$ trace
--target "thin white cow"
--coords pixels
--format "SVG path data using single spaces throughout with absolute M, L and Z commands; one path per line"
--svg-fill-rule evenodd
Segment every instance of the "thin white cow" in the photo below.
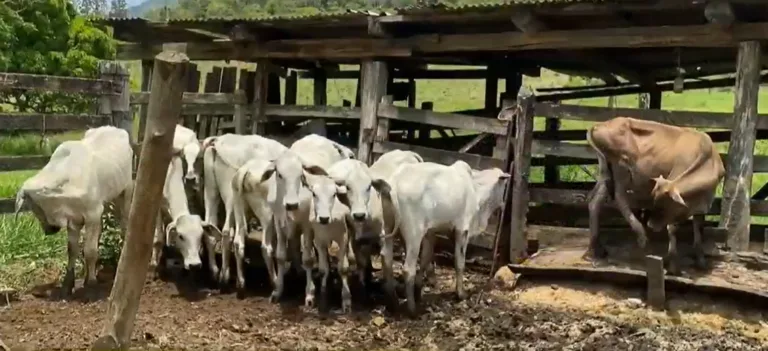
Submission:
M 187 164 L 187 169 L 184 178 L 188 180 L 197 180 L 198 176 L 194 166 L 199 154 L 201 150 L 201 144 L 197 138 L 196 132 L 181 125 L 176 125 L 173 143 L 173 153 L 182 155 Z
M 124 234 L 133 189 L 132 172 L 132 163 L 133 153 L 128 132 L 110 125 L 87 130 L 80 141 L 65 141 L 56 148 L 49 161 L 36 175 L 24 182 L 16 196 L 16 214 L 26 206 L 31 210 L 47 235 L 54 234 L 66 226 L 68 233 L 68 264 L 61 291 L 65 297 L 71 294 L 75 281 L 74 269 L 79 250 L 80 230 L 85 229 L 84 257 L 85 261 L 85 288 L 94 287 L 96 280 L 96 265 L 98 258 L 98 245 L 102 227 L 102 216 L 105 204 L 112 201 L 121 214 L 121 226 Z
M 221 235 L 216 227 L 208 223 L 202 221 L 199 215 L 190 213 L 183 182 L 183 167 L 181 157 L 174 154 L 170 162 L 163 190 L 163 202 L 156 222 L 156 226 L 151 264 L 153 271 L 157 272 L 157 268 L 161 266 L 161 255 L 163 246 L 167 245 L 178 249 L 182 256 L 185 270 L 196 269 L 202 266 L 200 255 L 203 243 L 204 235 L 213 231 L 212 235 L 217 238 Z M 169 221 L 164 220 L 167 217 Z
M 222 265 L 220 273 L 215 260 L 215 240 L 206 240 L 206 246 L 208 253 L 208 258 L 214 280 L 218 280 L 223 287 L 229 280 L 229 244 L 232 238 L 231 221 L 234 202 L 232 182 L 238 169 L 251 159 L 260 158 L 270 160 L 274 159 L 287 150 L 285 146 L 274 140 L 257 135 L 248 135 L 226 134 L 221 136 L 206 138 L 203 143 L 203 170 L 205 221 L 219 228 L 218 220 L 219 206 L 223 199 L 226 215 L 225 223 L 220 228 L 222 235 Z M 236 252 L 244 250 L 243 243 L 237 242 Z
M 414 284 L 421 284 L 421 275 L 417 275 L 417 267 L 421 245 L 430 230 L 452 230 L 455 235 L 455 247 L 456 291 L 460 300 L 466 297 L 463 281 L 466 248 L 470 234 L 478 231 L 478 227 L 483 218 L 479 214 L 484 206 L 484 195 L 478 191 L 473 178 L 474 172 L 465 161 L 457 161 L 449 166 L 428 162 L 401 165 L 393 174 L 386 185 L 380 187 L 385 199 L 389 200 L 395 211 L 395 231 L 399 230 L 405 242 L 406 250 L 404 269 L 406 276 L 406 289 L 408 309 L 411 314 L 415 314 L 416 307 L 414 295 Z M 395 284 L 392 270 L 393 258 L 393 233 L 385 236 L 382 254 L 384 258 L 384 272 L 386 279 L 386 290 L 392 307 L 396 306 Z M 502 173 L 496 178 L 496 182 L 505 182 L 510 174 Z M 431 262 L 431 258 L 422 257 L 422 262 L 426 263 Z
M 294 142 L 289 149 L 280 155 L 263 174 L 261 178 L 265 181 L 275 174 L 277 178 L 275 200 L 273 207 L 274 221 L 276 232 L 276 243 L 275 258 L 277 262 L 277 274 L 275 282 L 275 288 L 270 298 L 274 303 L 278 301 L 283 291 L 287 257 L 287 245 L 289 241 L 296 242 L 301 234 L 302 251 L 301 259 L 307 278 L 307 283 L 305 304 L 313 304 L 313 300 L 309 296 L 310 289 L 313 285 L 311 277 L 312 261 L 312 234 L 308 219 L 308 208 L 309 202 L 306 193 L 307 176 L 316 175 L 327 175 L 326 169 L 336 162 L 345 159 L 354 158 L 352 151 L 346 147 L 319 135 L 310 134 Z

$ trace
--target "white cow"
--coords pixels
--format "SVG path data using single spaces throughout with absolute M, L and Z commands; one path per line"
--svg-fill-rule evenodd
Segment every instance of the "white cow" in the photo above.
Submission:
M 308 219 L 308 207 L 309 203 L 305 187 L 308 175 L 327 175 L 326 169 L 334 163 L 344 159 L 354 158 L 352 151 L 346 147 L 316 134 L 310 134 L 296 141 L 270 165 L 261 178 L 265 180 L 276 174 L 276 187 L 275 202 L 273 208 L 277 242 L 275 256 L 277 263 L 277 273 L 274 290 L 270 298 L 272 302 L 277 302 L 282 294 L 284 286 L 283 282 L 286 269 L 288 241 L 297 242 L 301 233 L 302 253 L 301 261 L 307 277 L 307 284 L 305 304 L 312 305 L 314 300 L 308 296 L 313 285 L 311 277 L 312 259 L 312 234 Z
M 198 178 L 197 173 L 194 168 L 195 162 L 201 150 L 201 145 L 197 138 L 196 132 L 181 125 L 176 125 L 173 143 L 173 153 L 182 155 L 187 164 L 187 169 L 184 178 L 188 180 L 197 180 Z
M 114 202 L 116 209 L 121 213 L 121 226 L 124 234 L 133 189 L 132 172 L 132 163 L 133 153 L 128 132 L 111 126 L 88 129 L 81 140 L 64 142 L 56 148 L 49 161 L 36 175 L 24 182 L 16 196 L 16 215 L 25 206 L 31 209 L 47 235 L 54 234 L 66 226 L 68 233 L 68 266 L 62 286 L 63 296 L 71 294 L 75 281 L 74 269 L 79 250 L 80 230 L 85 229 L 84 257 L 85 261 L 85 288 L 94 287 L 96 280 L 96 265 L 98 257 L 98 245 L 102 227 L 102 214 L 106 202 Z
M 208 223 L 202 221 L 199 215 L 190 213 L 183 182 L 183 167 L 181 157 L 174 154 L 170 162 L 163 190 L 163 203 L 157 219 L 151 264 L 154 272 L 160 265 L 161 254 L 163 246 L 167 245 L 178 249 L 182 256 L 185 270 L 196 269 L 202 266 L 200 256 L 204 235 L 212 230 L 215 238 L 221 235 L 216 227 Z M 170 218 L 169 222 L 163 219 Z
M 405 242 L 406 250 L 404 269 L 406 276 L 406 289 L 408 309 L 411 314 L 415 314 L 414 284 L 421 284 L 421 275 L 417 275 L 417 264 L 422 243 L 429 230 L 452 230 L 455 234 L 455 249 L 456 291 L 460 300 L 466 297 L 463 281 L 466 249 L 470 233 L 474 233 L 482 220 L 478 214 L 484 206 L 484 196 L 478 189 L 473 178 L 474 172 L 465 161 L 457 161 L 449 166 L 427 162 L 401 165 L 392 175 L 388 183 L 380 187 L 385 199 L 390 201 L 395 210 L 395 231 L 399 230 Z M 386 290 L 393 308 L 396 304 L 395 285 L 392 271 L 393 255 L 393 233 L 385 236 L 382 254 L 384 258 L 384 272 L 386 279 Z M 509 178 L 509 174 L 503 173 L 496 177 L 497 182 L 502 182 Z M 426 263 L 431 262 L 431 258 L 422 257 L 422 262 Z M 498 189 L 495 185 L 490 189 Z
M 421 156 L 415 152 L 412 151 L 395 149 L 381 155 L 370 167 L 371 174 L 380 179 L 388 179 L 401 164 L 412 163 L 417 163 L 424 162 Z
M 220 231 L 222 235 L 222 265 L 220 273 L 215 260 L 215 240 L 207 240 L 208 258 L 214 280 L 218 279 L 223 287 L 229 280 L 229 244 L 232 238 L 231 225 L 232 212 L 234 203 L 232 181 L 237 170 L 249 160 L 259 158 L 270 160 L 275 159 L 288 148 L 274 140 L 257 135 L 248 135 L 226 134 L 221 136 L 206 138 L 203 143 L 204 163 L 203 170 L 205 222 L 218 227 L 218 216 L 219 204 L 223 201 L 225 207 L 226 219 Z M 244 251 L 243 243 L 236 243 L 235 251 Z

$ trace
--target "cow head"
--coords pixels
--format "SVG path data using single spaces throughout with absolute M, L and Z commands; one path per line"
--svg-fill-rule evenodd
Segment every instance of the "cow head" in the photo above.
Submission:
M 310 164 L 302 159 L 299 155 L 289 149 L 274 161 L 262 176 L 262 180 L 266 180 L 274 174 L 276 175 L 278 202 L 282 196 L 282 202 L 286 210 L 290 211 L 294 211 L 299 208 L 300 192 L 302 185 L 306 185 L 306 173 L 314 175 L 322 175 L 327 176 L 327 172 L 321 167 L 316 165 Z
M 335 204 L 337 196 L 341 199 L 346 197 L 346 189 L 337 185 L 331 178 L 324 176 L 312 177 L 312 179 L 307 185 L 308 190 L 312 193 L 312 210 L 309 216 L 313 216 L 312 220 L 324 225 L 329 224 L 333 216 L 333 208 Z
M 596 124 L 589 129 L 587 138 L 590 144 L 599 152 L 617 158 L 619 163 L 625 166 L 631 166 L 634 162 L 635 156 L 640 152 L 635 137 L 636 133 L 642 133 L 644 132 L 633 127 L 632 122 L 629 118 L 621 117 L 617 117 L 608 121 Z
M 56 224 L 52 224 L 48 221 L 48 217 L 44 211 L 29 194 L 28 192 L 21 188 L 17 193 L 15 204 L 15 217 L 17 218 L 22 209 L 26 208 L 30 210 L 38 221 L 43 230 L 44 234 L 51 235 L 58 233 L 61 229 L 63 225 Z
M 198 176 L 195 170 L 195 164 L 201 149 L 200 144 L 196 142 L 192 142 L 184 146 L 181 151 L 183 157 L 186 162 L 187 166 L 185 175 L 185 179 L 196 182 L 198 181 Z
M 343 160 L 334 164 L 329 172 L 330 176 L 335 182 L 339 190 L 339 200 L 350 208 L 350 214 L 355 222 L 362 222 L 369 218 L 371 210 L 370 203 L 372 189 L 375 188 L 373 180 L 365 164 L 357 160 Z M 380 186 L 382 182 L 375 182 Z
M 659 203 L 662 201 L 666 201 L 670 199 L 676 203 L 682 206 L 688 207 L 681 195 L 674 182 L 666 179 L 661 175 L 653 180 L 656 182 L 656 183 L 652 191 L 652 195 L 655 203 Z
M 216 227 L 201 220 L 198 215 L 182 215 L 167 225 L 166 230 L 166 239 L 167 245 L 176 247 L 182 255 L 185 269 L 196 269 L 202 266 L 200 255 L 202 248 L 202 243 L 203 237 L 207 232 L 218 238 L 222 235 Z
M 333 146 L 344 159 L 354 159 L 356 158 L 353 152 L 348 148 L 342 145 L 335 142 L 332 142 Z
M 480 227 L 476 230 L 483 230 L 486 226 L 491 214 L 503 205 L 505 188 L 511 175 L 498 168 L 492 168 L 480 171 L 472 170 L 472 179 L 474 188 L 478 196 L 477 198 L 479 207 L 476 224 Z

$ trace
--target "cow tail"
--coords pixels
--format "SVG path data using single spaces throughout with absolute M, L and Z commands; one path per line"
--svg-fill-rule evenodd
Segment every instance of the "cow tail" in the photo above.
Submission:
M 601 173 L 599 168 L 600 168 L 602 164 L 605 164 L 608 170 L 609 178 L 605 180 L 604 179 L 610 199 L 615 200 L 615 185 L 613 177 L 613 171 L 611 163 L 606 161 L 608 160 L 603 153 L 595 144 L 592 137 L 593 126 L 587 130 L 586 138 L 588 143 L 596 153 L 598 156 L 598 173 Z M 587 201 L 589 202 L 594 195 L 594 191 L 592 191 L 588 194 Z M 598 174 L 598 183 L 600 180 L 600 174 Z
M 423 158 L 417 153 L 415 152 L 411 152 L 414 157 L 420 162 L 424 162 Z
M 208 190 L 215 193 L 216 196 L 219 196 L 218 191 L 218 184 L 216 180 L 215 169 L 216 152 L 215 145 L 216 137 L 209 137 L 204 140 L 202 144 L 203 160 L 203 172 L 202 180 L 204 197 L 205 199 L 205 174 L 208 170 L 213 181 L 214 187 Z M 216 224 L 218 222 L 218 218 L 211 218 L 215 223 L 210 223 L 215 227 L 220 230 Z M 205 162 L 207 158 L 210 162 Z
M 391 238 L 397 234 L 400 224 L 399 205 L 396 194 L 393 197 L 393 190 L 390 184 L 390 191 L 385 193 L 381 192 L 382 199 L 386 199 L 390 204 L 394 218 L 394 224 L 392 232 L 386 234 L 382 237 L 385 239 Z

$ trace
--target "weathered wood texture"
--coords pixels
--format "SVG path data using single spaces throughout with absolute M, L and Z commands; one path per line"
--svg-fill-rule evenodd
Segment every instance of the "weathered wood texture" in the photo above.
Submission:
M 285 80 L 285 90 L 284 105 L 296 105 L 297 101 L 298 93 L 298 71 L 291 71 L 287 78 Z
M 319 106 L 323 106 L 327 105 L 327 85 L 326 70 L 318 71 L 313 80 L 313 97 L 314 105 Z M 311 133 L 326 136 L 327 134 L 325 119 L 314 118 L 309 123 L 309 129 Z
M 156 56 L 153 75 L 153 90 L 149 105 L 149 112 L 147 132 L 143 141 L 135 191 L 129 217 L 128 231 L 118 265 L 115 279 L 109 301 L 105 326 L 101 337 L 93 345 L 94 349 L 128 348 L 150 259 L 156 214 L 159 209 L 164 180 L 171 157 L 171 149 L 175 127 L 179 114 L 182 96 L 189 68 L 188 59 L 183 53 L 173 52 L 164 52 Z
M 762 60 L 761 53 L 761 43 L 754 41 L 739 44 L 735 102 L 732 132 L 727 162 L 727 172 L 724 180 L 723 195 L 723 203 L 721 217 L 721 226 L 728 228 L 729 236 L 728 246 L 734 250 L 743 251 L 748 249 L 749 240 L 750 210 L 750 200 L 753 171 L 753 156 L 755 144 L 756 130 L 758 126 L 758 112 L 759 78 Z
M 358 159 L 369 164 L 371 159 L 371 155 L 377 122 L 379 106 L 382 98 L 386 93 L 388 78 L 388 71 L 386 62 L 366 60 L 361 65 L 362 76 L 361 93 L 361 115 L 359 131 L 358 148 Z
M 396 142 L 385 141 L 375 142 L 373 148 L 373 153 L 385 153 L 397 149 L 413 151 L 421 155 L 424 160 L 430 162 L 434 162 L 448 165 L 458 160 L 462 160 L 468 163 L 472 168 L 479 169 L 483 169 L 493 167 L 502 167 L 502 161 L 491 157 L 477 155 L 437 149 Z
M 232 93 L 203 93 L 185 92 L 182 101 L 183 104 L 207 105 L 231 105 L 241 103 L 239 104 L 247 103 L 246 98 L 236 96 Z M 131 93 L 131 104 L 143 105 L 148 103 L 150 94 L 149 92 L 139 92 L 137 93 Z
M 107 125 L 111 124 L 111 116 L 103 115 L 88 115 L 54 114 L 22 113 L 0 113 L 0 124 L 4 133 L 16 131 L 38 131 L 55 132 L 75 130 L 84 130 L 89 128 Z
M 100 73 L 102 80 L 109 80 L 114 84 L 120 86 L 120 94 L 109 96 L 109 103 L 110 111 L 112 118 L 112 125 L 125 130 L 129 136 L 133 137 L 133 115 L 130 108 L 130 88 L 129 71 L 118 62 L 110 61 L 101 61 L 99 65 Z
M 444 127 L 459 129 L 470 130 L 504 136 L 506 132 L 506 123 L 498 120 L 457 114 L 437 112 L 426 110 L 411 109 L 403 107 L 392 106 L 379 106 L 378 113 L 380 117 Z
M 645 257 L 646 269 L 647 284 L 646 293 L 646 297 L 649 305 L 655 309 L 664 311 L 666 302 L 665 285 L 665 279 L 664 262 L 662 257 L 651 255 Z
M 3 73 L 0 73 L 0 91 L 20 89 L 44 92 L 76 93 L 93 95 L 120 94 L 123 88 L 122 84 L 102 79 L 92 79 L 69 77 L 63 77 L 43 75 L 14 73 Z
M 420 69 L 418 70 L 409 70 L 405 71 L 399 70 L 392 72 L 393 78 L 398 79 L 410 78 L 417 79 L 485 79 L 487 74 L 485 69 L 469 69 L 447 70 L 426 70 Z M 331 71 L 327 73 L 327 79 L 358 79 L 361 73 L 356 70 L 340 70 L 338 71 Z M 315 78 L 315 72 L 311 70 L 309 71 L 304 71 L 299 74 L 300 78 Z
M 512 204 L 510 220 L 511 224 L 511 233 L 509 249 L 509 258 L 511 262 L 516 262 L 524 257 L 527 246 L 527 242 L 525 234 L 526 216 L 528 210 L 529 192 L 528 185 L 531 162 L 531 151 L 533 140 L 533 130 L 535 97 L 526 87 L 519 90 L 517 101 L 516 130 L 514 148 L 514 159 L 512 181 Z
M 267 103 L 268 76 L 269 62 L 268 60 L 260 60 L 259 59 L 254 77 L 254 87 L 251 120 L 251 134 L 257 134 L 264 135 L 266 127 L 265 114 L 265 107 Z
M 493 260 L 491 272 L 496 272 L 497 267 L 510 263 L 510 247 L 512 232 L 511 222 L 510 219 L 512 215 L 512 181 L 507 180 L 503 195 L 504 202 L 502 204 L 496 232 L 495 231 L 494 244 Z M 514 124 L 507 121 L 507 131 L 506 136 L 502 137 L 504 142 L 502 152 L 503 157 L 501 161 L 502 165 L 501 169 L 505 172 L 511 174 L 513 170 L 514 149 L 513 144 L 515 141 L 513 137 L 515 132 Z M 516 108 L 516 101 L 508 97 L 502 101 L 502 111 L 510 109 Z
M 151 81 L 153 62 L 149 60 L 142 60 L 141 63 L 142 70 L 141 72 L 142 76 L 141 87 L 141 92 L 149 93 L 151 89 Z M 148 113 L 148 105 L 141 105 L 139 112 L 139 123 L 138 127 L 137 140 L 143 140 L 145 131 Z M 131 94 L 129 103 L 133 103 L 136 97 L 132 94 Z

